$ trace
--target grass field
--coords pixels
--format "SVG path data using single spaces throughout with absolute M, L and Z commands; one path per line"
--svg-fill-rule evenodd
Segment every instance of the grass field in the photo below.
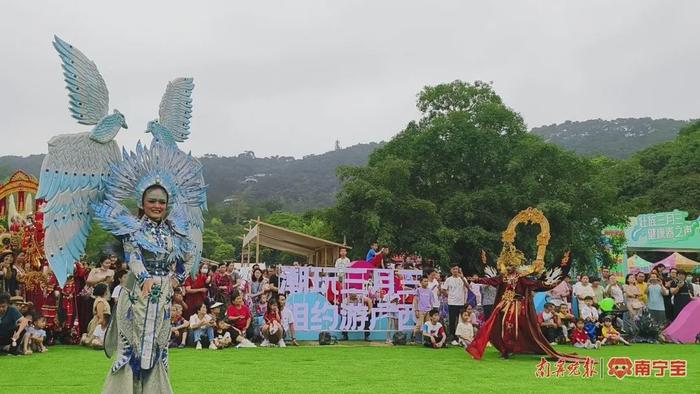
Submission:
M 474 361 L 460 348 L 435 350 L 414 346 L 364 346 L 351 344 L 324 347 L 308 345 L 302 347 L 212 350 L 176 349 L 171 352 L 171 382 L 176 393 L 270 392 L 299 393 L 371 392 L 378 393 L 421 392 L 431 391 L 440 393 L 505 391 L 514 393 L 529 392 L 608 392 L 698 392 L 700 385 L 700 345 L 650 345 L 640 344 L 629 347 L 616 346 L 578 352 L 598 359 L 627 355 L 633 359 L 687 359 L 689 375 L 685 378 L 624 377 L 621 381 L 606 375 L 607 368 L 603 368 L 603 375 L 592 378 L 568 377 L 541 379 L 534 376 L 539 357 L 520 355 L 508 360 L 500 360 L 496 351 L 490 347 L 482 361 Z M 110 364 L 104 353 L 74 346 L 54 346 L 48 353 L 29 356 L 0 356 L 0 393 L 98 393 Z M 571 346 L 559 346 L 558 351 L 574 352 Z

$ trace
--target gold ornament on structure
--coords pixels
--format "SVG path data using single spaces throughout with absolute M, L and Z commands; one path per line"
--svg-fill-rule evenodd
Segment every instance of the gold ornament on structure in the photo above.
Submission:
M 507 273 L 508 267 L 516 267 L 522 276 L 533 274 L 541 274 L 544 270 L 544 259 L 547 245 L 550 239 L 550 229 L 549 222 L 541 211 L 535 208 L 529 207 L 516 215 L 510 222 L 507 228 L 502 235 L 503 247 L 500 255 L 498 259 L 498 268 L 503 274 Z M 522 251 L 518 250 L 514 244 L 516 236 L 516 229 L 518 224 L 530 224 L 539 224 L 541 230 L 537 237 L 537 254 L 532 266 L 525 266 L 526 259 Z

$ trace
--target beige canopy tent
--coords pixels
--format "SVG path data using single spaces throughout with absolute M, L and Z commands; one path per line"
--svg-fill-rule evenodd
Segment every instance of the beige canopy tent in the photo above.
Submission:
M 340 248 L 351 248 L 343 244 L 308 235 L 295 231 L 263 222 L 258 219 L 251 222 L 252 227 L 248 229 L 248 233 L 243 237 L 242 248 L 242 262 L 250 263 L 252 254 L 251 249 L 251 245 L 255 245 L 255 262 L 260 263 L 259 259 L 260 255 L 260 247 L 264 247 L 289 253 L 295 255 L 305 257 L 308 263 L 318 266 L 332 266 L 339 255 Z

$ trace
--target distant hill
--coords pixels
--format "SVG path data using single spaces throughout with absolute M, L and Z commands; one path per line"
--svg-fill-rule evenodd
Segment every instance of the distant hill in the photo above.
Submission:
M 567 121 L 561 124 L 555 124 L 547 126 L 536 127 L 531 130 L 532 134 L 540 135 L 547 141 L 558 145 L 582 155 L 591 156 L 600 155 L 619 159 L 626 158 L 639 151 L 652 145 L 674 139 L 680 128 L 691 122 L 668 119 L 654 119 L 648 118 L 621 118 L 613 120 L 605 120 L 599 119 L 576 122 Z
M 317 155 L 310 155 L 300 159 L 283 156 L 257 158 L 253 152 L 248 151 L 233 157 L 206 155 L 200 158 L 204 165 L 205 180 L 209 185 L 209 203 L 218 203 L 230 198 L 241 198 L 247 201 L 276 201 L 284 210 L 301 211 L 332 206 L 335 202 L 335 196 L 340 187 L 336 174 L 336 168 L 341 165 L 366 165 L 369 155 L 382 143 L 368 143 L 335 150 Z M 602 155 L 615 158 L 625 158 L 649 146 L 675 138 L 679 129 L 690 122 L 670 119 L 630 118 L 606 121 L 599 119 L 580 122 L 565 122 L 561 124 L 533 128 L 530 132 L 542 136 L 547 141 L 584 155 Z M 9 156 L 0 157 L 0 181 L 17 169 L 22 169 L 38 177 L 44 155 L 32 155 L 27 157 Z
M 340 186 L 335 170 L 339 165 L 366 165 L 370 153 L 379 147 L 382 143 L 356 144 L 347 148 L 334 150 L 318 155 L 310 155 L 300 159 L 282 156 L 258 158 L 250 151 L 242 153 L 234 157 L 222 157 L 214 155 L 206 155 L 199 159 L 203 162 L 205 180 L 209 186 L 208 197 L 210 203 L 221 202 L 231 196 L 242 196 L 249 201 L 262 201 L 275 200 L 286 210 L 299 211 L 327 207 L 333 205 Z M 9 156 L 0 157 L 0 181 L 18 169 L 22 169 L 38 177 L 44 155 L 32 155 L 27 157 Z

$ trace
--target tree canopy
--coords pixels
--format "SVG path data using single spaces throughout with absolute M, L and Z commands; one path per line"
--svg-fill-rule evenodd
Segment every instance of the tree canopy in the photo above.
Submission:
M 615 209 L 616 188 L 600 176 L 606 163 L 577 156 L 528 133 L 522 117 L 506 105 L 487 82 L 455 82 L 424 88 L 418 95 L 418 107 L 424 115 L 418 121 L 409 123 L 399 135 L 371 155 L 368 165 L 363 167 L 343 167 L 338 170 L 342 185 L 336 206 L 329 211 L 329 219 L 337 235 L 346 235 L 350 243 L 356 246 L 355 253 L 374 239 L 394 247 L 397 252 L 419 253 L 425 257 L 435 257 L 443 265 L 456 262 L 471 270 L 479 269 L 479 255 L 483 248 L 493 256 L 500 251 L 502 231 L 517 212 L 530 206 L 541 208 L 551 223 L 550 261 L 557 260 L 569 249 L 580 267 L 593 266 L 600 246 L 600 232 L 606 224 L 622 221 L 622 216 Z M 520 248 L 534 256 L 534 239 L 539 229 L 525 228 L 519 233 L 517 241 Z

